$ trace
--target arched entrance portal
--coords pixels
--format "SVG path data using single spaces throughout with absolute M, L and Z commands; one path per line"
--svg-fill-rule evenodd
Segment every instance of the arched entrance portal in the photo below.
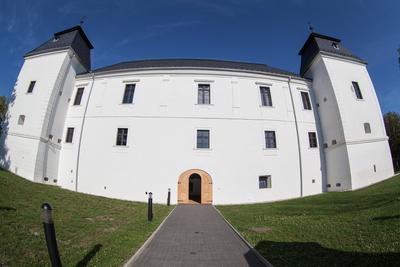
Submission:
M 192 169 L 187 171 L 186 171 L 180 175 L 178 183 L 178 204 L 188 204 L 193 203 L 208 204 L 212 204 L 212 180 L 210 175 L 204 171 L 197 169 Z

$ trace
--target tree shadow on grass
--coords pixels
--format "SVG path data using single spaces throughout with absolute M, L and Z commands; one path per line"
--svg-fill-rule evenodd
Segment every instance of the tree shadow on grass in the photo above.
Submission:
M 338 266 L 399 266 L 400 258 L 400 253 L 374 253 L 350 252 L 326 248 L 315 242 L 284 242 L 260 241 L 255 247 L 274 267 L 285 266 Z
M 387 216 L 375 217 L 371 220 L 380 220 L 378 221 L 383 220 L 387 220 L 396 219 L 400 219 L 400 215 L 394 215 L 392 216 Z
M 12 207 L 2 206 L 0 206 L 0 210 L 11 211 L 16 211 L 16 209 Z
M 102 245 L 100 244 L 96 244 L 85 256 L 82 260 L 77 263 L 75 267 L 84 267 L 88 265 L 88 264 L 91 260 L 98 252 L 101 249 Z

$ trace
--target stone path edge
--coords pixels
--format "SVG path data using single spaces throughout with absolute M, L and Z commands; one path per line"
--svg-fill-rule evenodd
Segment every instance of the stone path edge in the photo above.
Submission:
M 147 246 L 164 224 L 168 218 L 170 216 L 177 206 L 176 204 L 175 206 L 164 219 L 156 229 L 150 236 L 143 244 L 128 261 L 122 266 L 127 267 L 128 267 L 132 265 L 133 263 L 138 257 L 142 252 L 146 246 Z
M 213 206 L 214 208 L 219 214 L 227 224 L 239 237 L 249 248 L 256 256 L 258 259 L 268 267 L 273 267 L 273 265 L 266 260 L 248 241 L 241 235 L 239 231 L 234 228 L 234 227 L 222 214 L 215 206 Z

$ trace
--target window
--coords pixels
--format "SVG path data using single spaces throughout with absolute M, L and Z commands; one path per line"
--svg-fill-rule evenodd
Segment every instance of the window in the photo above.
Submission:
M 365 133 L 368 133 L 366 134 L 371 133 L 371 128 L 369 123 L 364 123 L 364 127 Z
M 352 83 L 357 99 L 363 99 L 363 97 L 358 83 L 353 81 Z
M 332 44 L 333 48 L 337 49 L 338 51 L 339 47 L 338 43 L 334 42 Z
M 198 104 L 210 104 L 210 85 L 208 84 L 199 84 L 198 87 Z
M 272 106 L 272 101 L 270 89 L 271 88 L 262 86 L 260 88 L 260 92 L 262 104 L 262 106 Z
M 276 140 L 275 131 L 265 131 L 265 148 L 276 148 Z
M 36 81 L 31 81 L 27 91 L 27 93 L 32 93 L 35 85 L 36 83 Z
M 73 140 L 74 128 L 68 127 L 70 128 L 67 128 L 66 138 L 65 142 L 68 143 L 72 143 Z
M 135 90 L 135 84 L 127 84 L 125 88 L 125 90 L 123 98 L 123 104 L 128 104 L 133 103 L 134 94 Z
M 119 146 L 125 146 L 127 145 L 128 129 L 129 128 L 118 128 L 117 135 L 116 145 Z
M 259 189 L 270 188 L 271 188 L 271 175 L 267 175 L 263 176 L 259 176 Z
M 303 103 L 303 108 L 306 110 L 310 110 L 312 109 L 310 100 L 309 95 L 309 93 L 307 92 L 301 92 L 301 95 Z
M 18 121 L 18 125 L 23 125 L 25 120 L 25 115 L 20 115 Z
M 204 148 L 208 149 L 210 146 L 210 141 L 209 130 L 197 130 L 197 148 Z
M 80 105 L 82 97 L 84 90 L 84 88 L 78 88 L 77 91 L 74 101 L 74 105 Z
M 318 146 L 317 141 L 316 133 L 314 132 L 309 132 L 308 134 L 309 138 L 309 142 L 310 148 L 316 148 Z

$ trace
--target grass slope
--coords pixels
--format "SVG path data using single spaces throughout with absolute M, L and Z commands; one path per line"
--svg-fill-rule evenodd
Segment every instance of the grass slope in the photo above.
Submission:
M 249 242 L 269 261 L 275 266 L 400 266 L 400 175 L 393 178 L 361 190 L 350 192 L 330 193 L 299 199 L 269 203 L 247 205 L 221 206 L 217 207 L 222 213 Z M 266 227 L 266 232 L 261 233 L 254 231 L 256 227 Z
M 154 205 L 154 218 L 151 223 L 147 223 L 147 204 L 110 199 L 77 193 L 51 186 L 33 183 L 0 169 L 0 266 L 50 266 L 43 230 L 40 205 L 44 202 L 50 202 L 54 209 L 54 217 L 59 249 L 63 266 L 121 266 L 143 243 L 162 221 L 172 208 L 161 205 Z

